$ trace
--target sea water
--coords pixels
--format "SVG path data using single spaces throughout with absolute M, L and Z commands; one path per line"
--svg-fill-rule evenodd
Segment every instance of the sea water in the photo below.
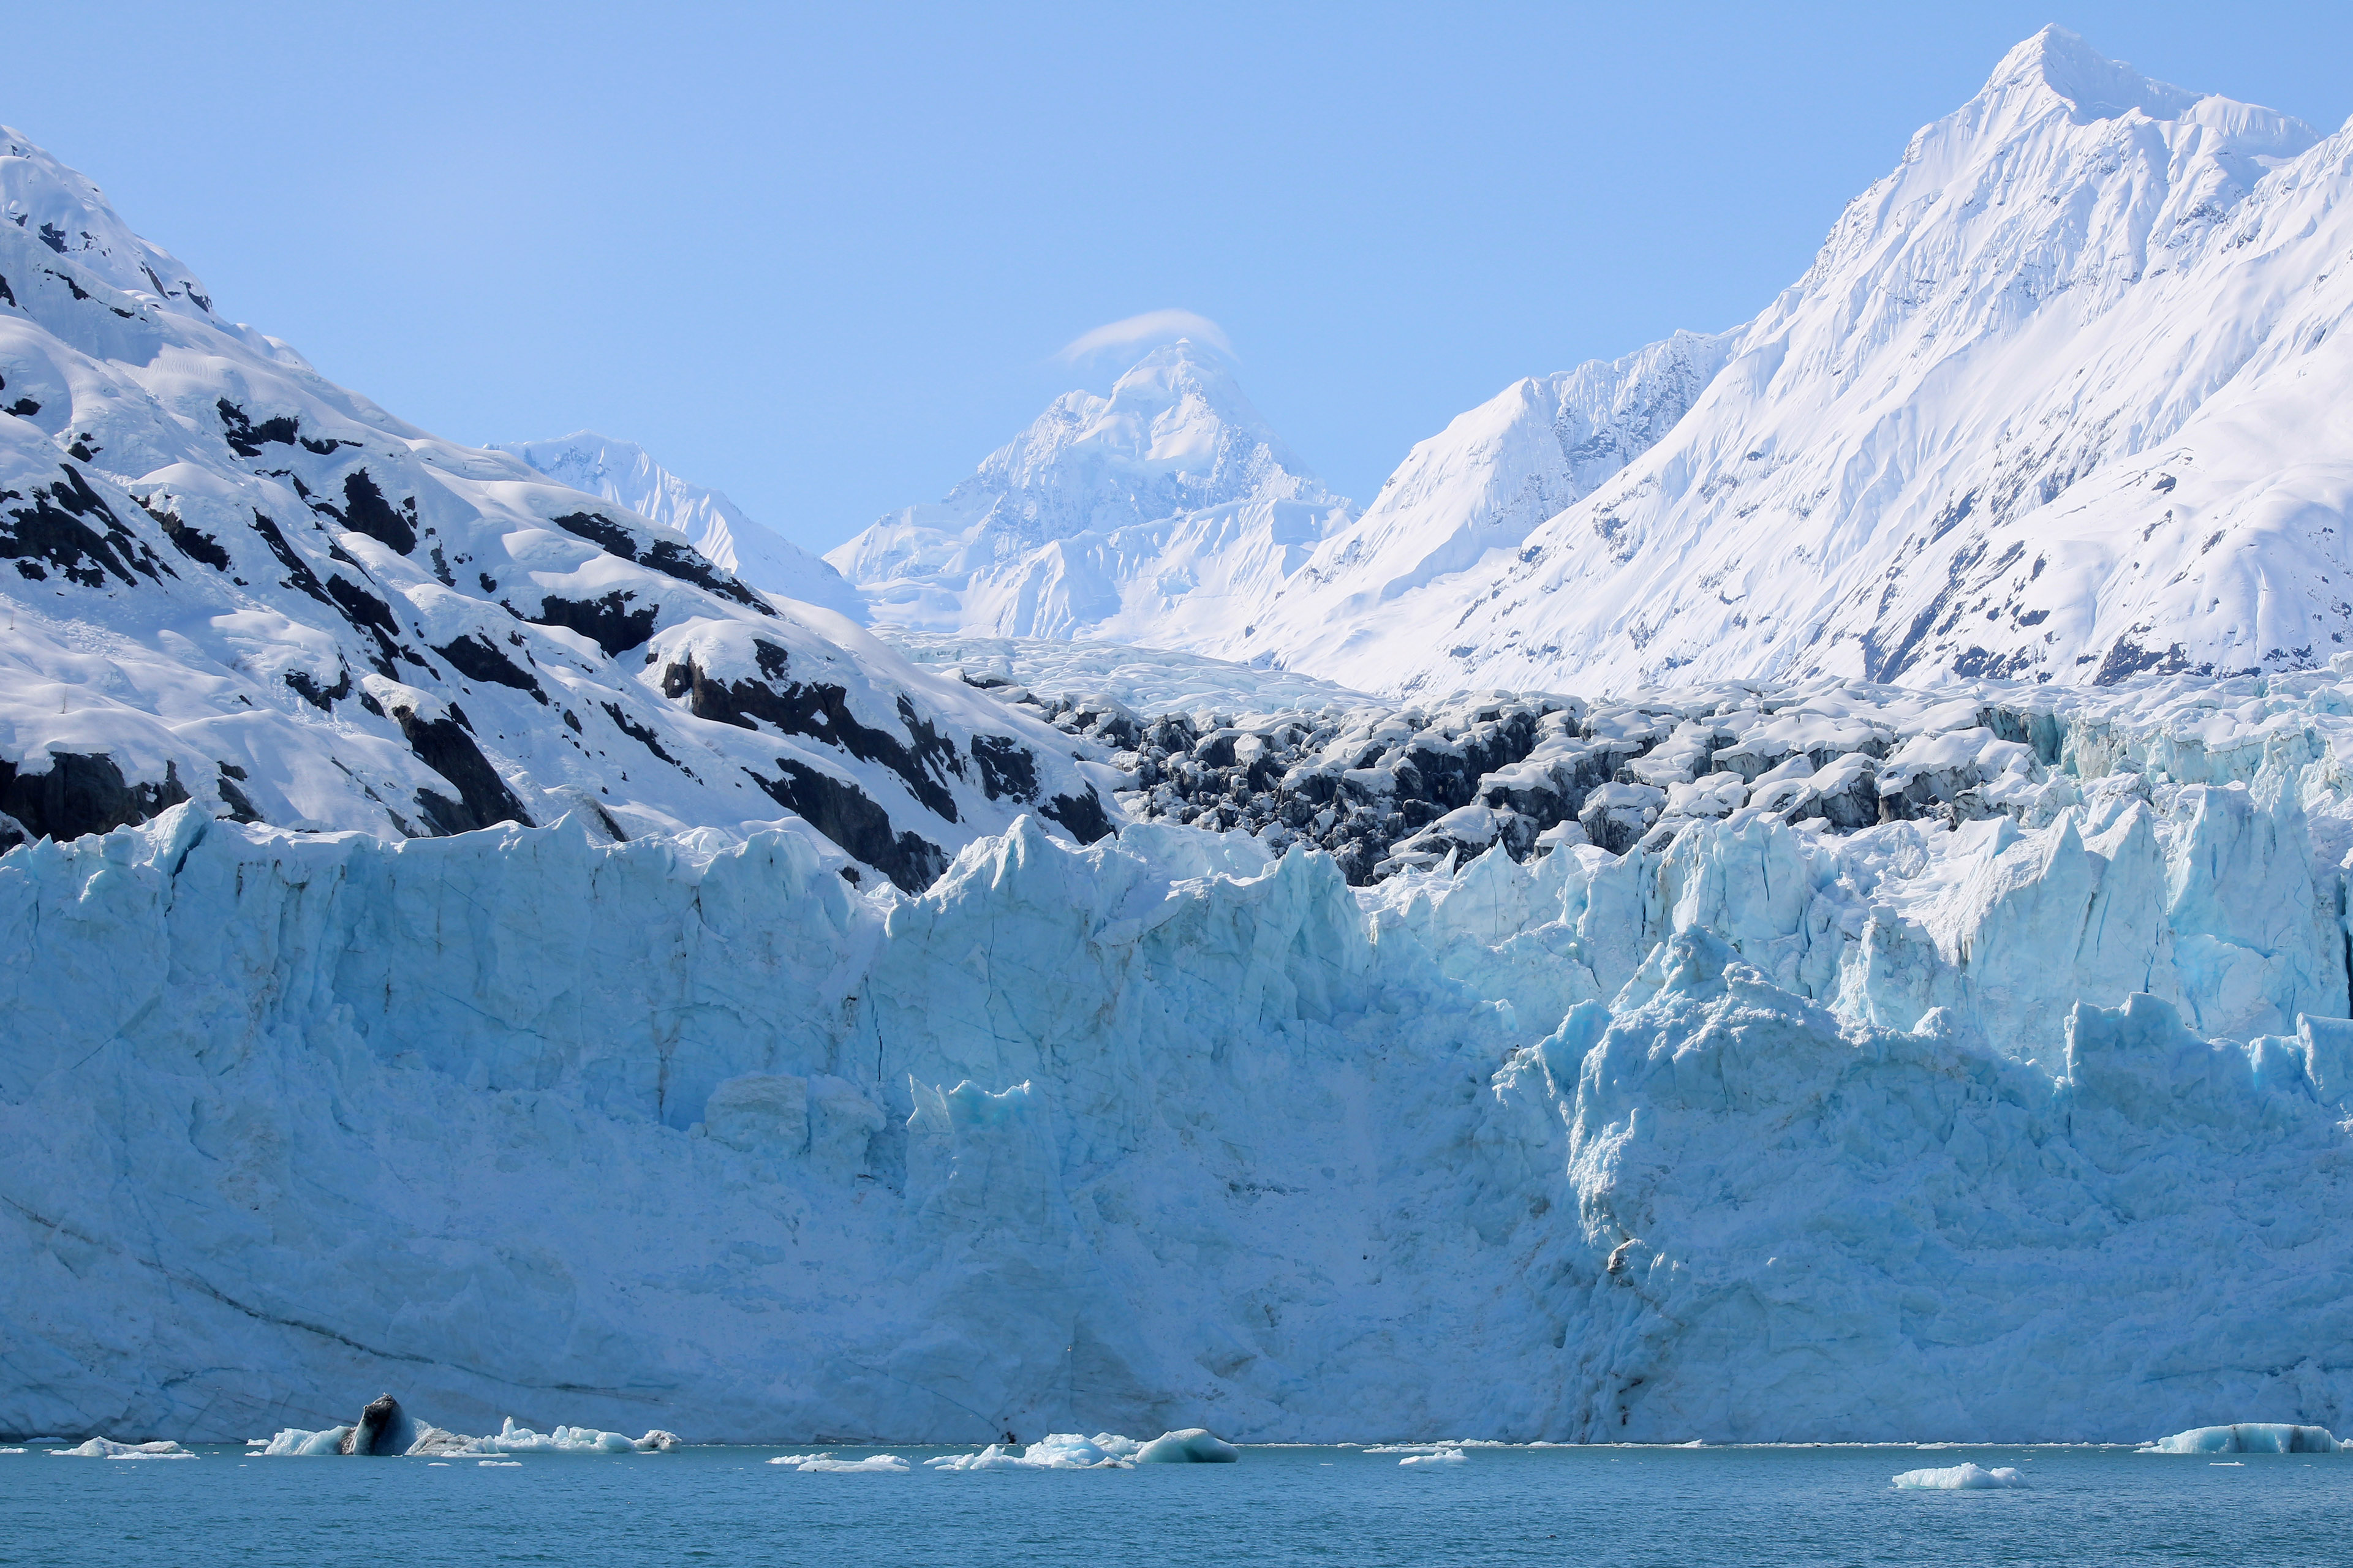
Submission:
M 921 1463 L 944 1450 L 895 1447 L 913 1467 L 905 1474 L 806 1474 L 764 1462 L 785 1448 L 691 1447 L 652 1456 L 533 1456 L 494 1467 L 470 1459 L 259 1458 L 236 1448 L 204 1447 L 195 1461 L 57 1458 L 36 1447 L 0 1458 L 0 1563 L 307 1567 L 326 1562 L 403 1564 L 738 1563 L 863 1568 L 1182 1563 L 1348 1565 L 1565 1564 L 2094 1564 L 2345 1561 L 2353 1552 L 2353 1456 L 2150 1456 L 2118 1448 L 1987 1447 L 1467 1448 L 1461 1464 L 1400 1466 L 1398 1454 L 1330 1447 L 1248 1447 L 1236 1465 L 1157 1466 L 1122 1471 L 942 1473 Z M 1891 1487 L 1899 1471 L 1966 1463 L 2018 1468 L 2026 1484 L 2015 1489 L 1922 1493 Z M 887 1450 L 833 1448 L 840 1459 Z

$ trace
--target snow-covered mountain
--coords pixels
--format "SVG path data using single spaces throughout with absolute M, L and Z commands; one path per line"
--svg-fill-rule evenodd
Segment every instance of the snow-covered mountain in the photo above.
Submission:
M 746 515 L 723 493 L 690 483 L 655 462 L 643 447 L 586 430 L 555 439 L 493 444 L 491 449 L 512 453 L 538 471 L 571 488 L 610 500 L 642 517 L 686 535 L 707 560 L 762 592 L 816 605 L 862 623 L 868 617 L 864 600 L 834 568 Z
M 923 631 L 1013 637 L 1084 637 L 1220 650 L 1354 509 L 1318 483 L 1271 430 L 1215 354 L 1183 340 L 1154 352 L 1120 379 L 1107 398 L 1076 391 L 1060 398 L 1014 442 L 992 454 L 941 503 L 913 506 L 873 525 L 826 555 L 868 597 L 876 621 Z
M 786 812 L 909 889 L 925 885 L 961 845 L 1036 810 L 1083 838 L 1108 830 L 1102 802 L 1053 730 L 906 664 L 838 614 L 766 597 L 666 527 L 545 477 L 514 457 L 441 442 L 321 377 L 285 345 L 221 318 L 188 268 L 131 233 L 95 187 L 13 132 L 0 131 L 0 556 L 13 564 L 0 584 L 0 842 L 105 830 L 192 798 L 216 814 L 287 827 L 406 837 L 576 815 L 614 837 L 774 821 Z
M 2277 112 L 2150 81 L 2052 27 L 2010 52 L 1975 99 L 1915 135 L 1896 169 L 1850 205 L 1806 275 L 1713 353 L 1724 363 L 1672 431 L 1592 492 L 1517 538 L 1503 525 L 1451 552 L 1460 505 L 1402 506 L 1377 566 L 1351 574 L 1336 535 L 1229 658 L 1268 658 L 1361 689 L 1440 691 L 1472 685 L 1830 672 L 1915 679 L 1978 672 L 2090 683 L 2149 669 L 2308 668 L 2352 639 L 2353 347 L 2337 331 L 2353 301 L 2353 129 L 2327 138 Z M 1501 442 L 1472 482 L 1510 491 L 1515 473 Z M 1425 546 L 1437 576 L 1394 570 Z

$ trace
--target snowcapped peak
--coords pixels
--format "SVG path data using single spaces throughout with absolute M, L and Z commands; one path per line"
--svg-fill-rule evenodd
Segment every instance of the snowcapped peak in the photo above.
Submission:
M 862 601 L 834 569 L 744 513 L 722 492 L 690 483 L 659 465 L 641 446 L 583 429 L 554 439 L 495 444 L 493 448 L 513 455 L 542 474 L 581 491 L 606 499 L 685 535 L 703 557 L 764 592 L 825 607 L 860 622 L 866 618 Z
M 2137 110 L 2155 120 L 2176 120 L 2204 95 L 2142 76 L 2127 64 L 2105 58 L 2079 35 L 2052 24 L 2013 47 L 1997 66 L 1979 98 L 2006 95 L 2022 89 L 2030 92 L 2047 90 L 2069 103 L 2077 122 L 2118 118 Z
M 43 150 L 13 128 L 0 125 L 0 220 L 58 257 L 64 257 L 119 290 L 152 294 L 167 308 L 212 322 L 212 301 L 208 291 L 183 262 L 132 232 L 94 183 Z
M 1076 390 L 1059 398 L 1017 439 L 992 454 L 946 498 L 946 505 L 989 518 L 991 529 L 1034 543 L 1200 510 L 1254 495 L 1321 501 L 1335 500 L 1283 445 L 1244 395 L 1219 356 L 1181 339 L 1152 351 L 1118 379 L 1107 397 Z

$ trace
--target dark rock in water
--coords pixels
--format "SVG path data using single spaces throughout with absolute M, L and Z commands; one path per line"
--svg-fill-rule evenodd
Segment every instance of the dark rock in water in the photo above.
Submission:
M 338 1449 L 343 1454 L 384 1457 L 406 1454 L 416 1439 L 415 1424 L 393 1396 L 385 1393 L 365 1406 L 356 1426 L 346 1434 Z

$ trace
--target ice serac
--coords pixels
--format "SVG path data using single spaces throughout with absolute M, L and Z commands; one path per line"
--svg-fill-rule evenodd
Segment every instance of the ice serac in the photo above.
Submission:
M 1353 515 L 1351 503 L 1328 492 L 1275 436 L 1214 353 L 1182 341 L 1150 353 L 1103 395 L 1068 393 L 938 504 L 911 507 L 876 523 L 826 556 L 868 597 L 876 621 L 924 632 L 966 632 L 1008 637 L 1095 637 L 1225 654 L 1247 642 L 1251 620 L 1333 529 Z
M 862 623 L 867 616 L 864 601 L 833 567 L 745 514 L 723 493 L 690 483 L 657 463 L 642 447 L 586 430 L 554 439 L 494 444 L 492 449 L 514 454 L 535 469 L 572 488 L 612 501 L 644 518 L 685 534 L 705 559 L 762 592 L 816 605 Z
M 2052 27 L 2012 49 L 1969 103 L 1916 133 L 1894 171 L 1848 205 L 1806 274 L 1723 343 L 1724 363 L 1669 434 L 1514 544 L 1381 599 L 1396 571 L 1359 584 L 1352 612 L 1295 590 L 1259 623 L 1260 654 L 1361 689 L 1440 693 L 1461 687 L 1840 674 L 1917 681 L 1961 674 L 2105 684 L 2145 670 L 2232 672 L 2316 668 L 2351 643 L 2353 429 L 2341 397 L 2353 345 L 2338 330 L 2353 300 L 2353 130 L 2327 136 L 2274 111 L 2151 81 Z M 1491 465 L 1503 484 L 1514 467 L 1501 442 Z
M 1881 765 L 1952 795 L 1852 830 L 1769 805 L 1660 819 L 1622 852 L 1567 840 L 1518 863 L 1502 847 L 1351 888 L 1333 858 L 1183 826 L 1138 823 L 1083 847 L 1026 821 L 970 843 L 920 898 L 850 887 L 804 833 L 606 838 L 572 821 L 402 842 L 220 821 L 192 801 L 106 837 L 20 846 L 0 868 L 0 1319 L 11 1326 L 0 1428 L 189 1440 L 286 1427 L 310 1447 L 384 1387 L 456 1430 L 683 1431 L 712 1440 L 1001 1442 L 1007 1433 L 1212 1429 L 1227 1439 L 2132 1440 L 2225 1420 L 2344 1429 L 2353 1383 L 2327 1350 L 2353 1334 L 2353 1242 L 2339 1216 L 2353 1169 L 2353 1034 L 2345 963 L 2348 686 L 2307 676 L 2117 689 L 2008 688 L 2026 744 L 1991 738 L 1992 704 L 1882 692 Z M 679 642 L 662 656 L 727 672 L 726 649 Z
M 189 801 L 237 820 L 402 837 L 580 816 L 609 837 L 706 829 L 732 837 L 786 817 L 832 842 L 838 868 L 921 888 L 963 845 L 1031 812 L 1081 837 L 1109 826 L 1092 791 L 1051 729 L 909 665 L 821 605 L 772 599 L 670 527 L 548 477 L 514 457 L 442 442 L 320 377 L 290 349 L 226 319 L 187 267 L 133 236 L 93 186 L 14 132 L 0 131 L 0 844 L 111 830 Z

